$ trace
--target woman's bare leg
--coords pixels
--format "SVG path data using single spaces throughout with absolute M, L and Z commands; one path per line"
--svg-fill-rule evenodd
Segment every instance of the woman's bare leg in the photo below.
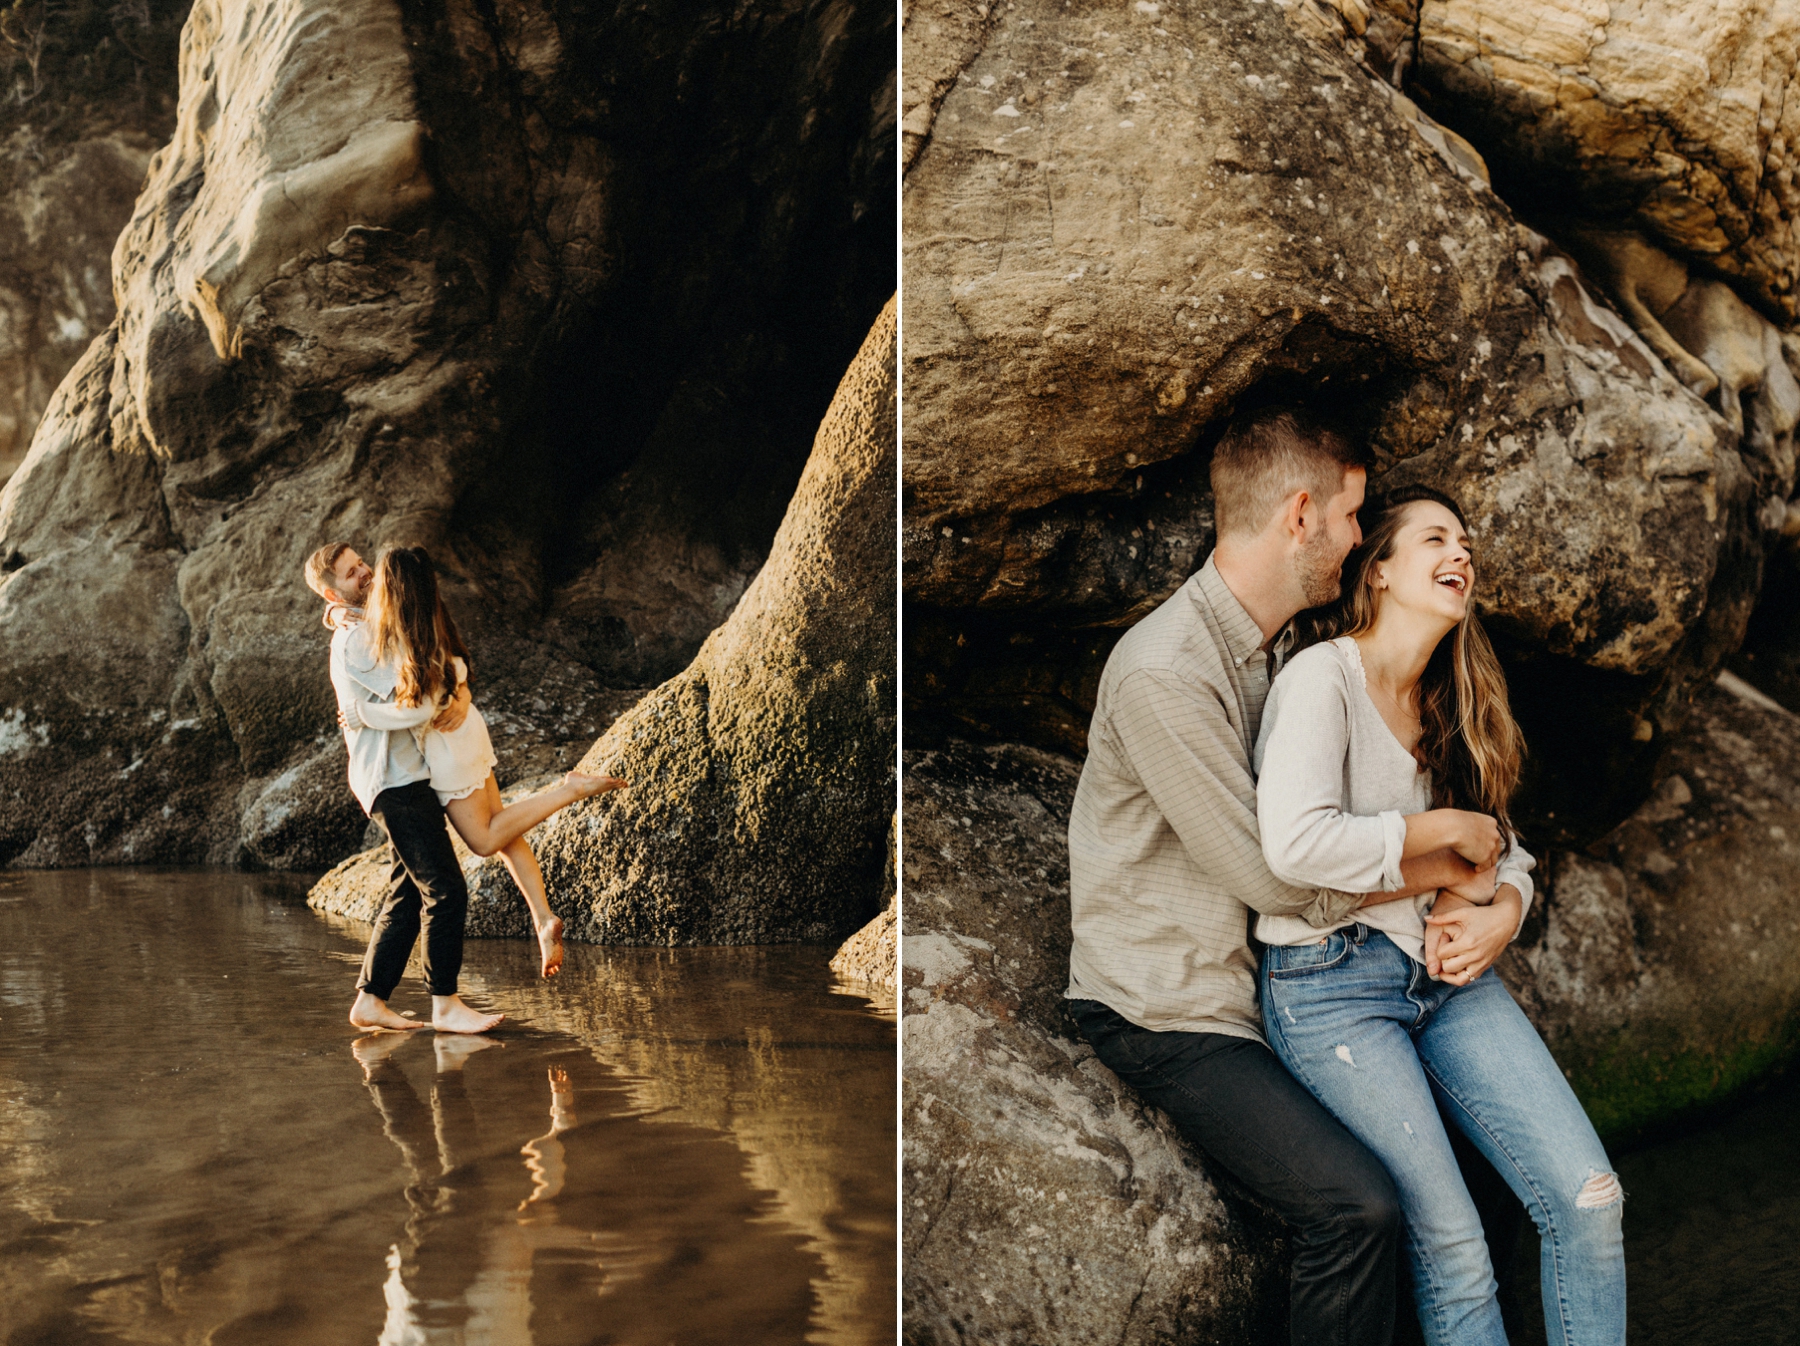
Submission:
M 541 871 L 528 842 L 521 836 L 506 843 L 499 852 L 505 866 L 526 900 L 540 946 L 542 976 L 548 978 L 556 975 L 563 961 L 561 938 L 563 924 L 549 907 Z M 496 778 L 490 773 L 483 789 L 462 800 L 452 801 L 447 809 L 478 816 L 485 812 L 490 819 L 504 812 Z M 468 831 L 452 811 L 452 820 L 466 841 L 477 825 L 472 817 Z
M 559 785 L 503 808 L 495 776 L 490 772 L 484 789 L 448 804 L 445 809 L 457 832 L 474 853 L 485 858 L 493 855 L 572 802 L 612 789 L 624 788 L 627 783 L 615 777 L 570 772 Z
M 554 977 L 559 971 L 563 961 L 562 935 L 563 923 L 549 907 L 540 869 L 528 842 L 521 838 L 508 844 L 501 852 L 503 862 L 527 901 L 541 953 L 541 975 L 545 978 Z

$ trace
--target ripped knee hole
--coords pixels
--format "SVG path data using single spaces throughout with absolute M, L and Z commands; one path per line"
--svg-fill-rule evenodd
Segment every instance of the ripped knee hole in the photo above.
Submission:
M 1575 1205 L 1577 1209 L 1595 1209 L 1608 1207 L 1624 1200 L 1624 1192 L 1615 1173 L 1590 1169 L 1589 1175 L 1577 1195 Z

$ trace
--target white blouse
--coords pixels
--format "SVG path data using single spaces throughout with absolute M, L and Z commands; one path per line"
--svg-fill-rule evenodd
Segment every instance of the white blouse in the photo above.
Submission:
M 467 796 L 484 787 L 489 773 L 497 764 L 488 729 L 479 710 L 471 705 L 460 727 L 446 734 L 429 726 L 441 707 L 431 701 L 407 709 L 390 702 L 356 701 L 345 712 L 346 721 L 355 720 L 364 727 L 393 732 L 410 731 L 424 759 L 431 786 L 444 804 Z M 467 666 L 460 657 L 452 660 L 458 686 L 467 680 Z
M 1273 873 L 1287 883 L 1366 893 L 1396 891 L 1404 886 L 1401 871 L 1406 816 L 1431 810 L 1431 776 L 1396 738 L 1370 697 L 1359 651 L 1353 638 L 1341 637 L 1296 654 L 1271 685 L 1253 761 L 1257 776 L 1257 812 L 1264 856 Z M 1333 925 L 1318 927 L 1294 917 L 1260 915 L 1254 933 L 1265 944 L 1299 946 L 1357 921 L 1383 931 L 1414 960 L 1423 962 L 1424 919 L 1438 895 L 1436 891 L 1366 906 Z M 1522 896 L 1521 924 L 1534 892 L 1530 874 L 1536 862 L 1515 837 L 1497 872 L 1499 884 L 1513 884 Z

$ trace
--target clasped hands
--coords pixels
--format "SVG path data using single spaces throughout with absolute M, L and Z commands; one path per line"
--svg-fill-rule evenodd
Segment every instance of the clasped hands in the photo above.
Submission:
M 1424 952 L 1427 971 L 1432 977 L 1457 986 L 1466 985 L 1487 971 L 1516 933 L 1521 913 L 1522 895 L 1513 884 L 1499 884 L 1497 866 L 1505 848 L 1500 826 L 1491 816 L 1463 810 L 1441 809 L 1409 818 L 1408 847 L 1433 841 L 1475 870 L 1465 878 L 1440 886 L 1437 900 L 1425 922 Z

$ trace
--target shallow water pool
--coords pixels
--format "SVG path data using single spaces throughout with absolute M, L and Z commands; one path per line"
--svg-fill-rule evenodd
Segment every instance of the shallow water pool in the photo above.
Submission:
M 891 1343 L 894 1335 L 894 1030 L 891 1009 L 832 981 L 825 948 L 638 950 L 571 946 L 562 977 L 546 985 L 524 941 L 469 941 L 464 995 L 510 1017 L 489 1037 L 359 1035 L 344 1022 L 367 929 L 308 910 L 302 880 L 217 871 L 108 871 L 0 875 L 0 1341 L 8 1343 L 356 1343 L 521 1346 L 558 1343 Z M 394 998 L 396 1008 L 430 1012 L 414 971 Z

